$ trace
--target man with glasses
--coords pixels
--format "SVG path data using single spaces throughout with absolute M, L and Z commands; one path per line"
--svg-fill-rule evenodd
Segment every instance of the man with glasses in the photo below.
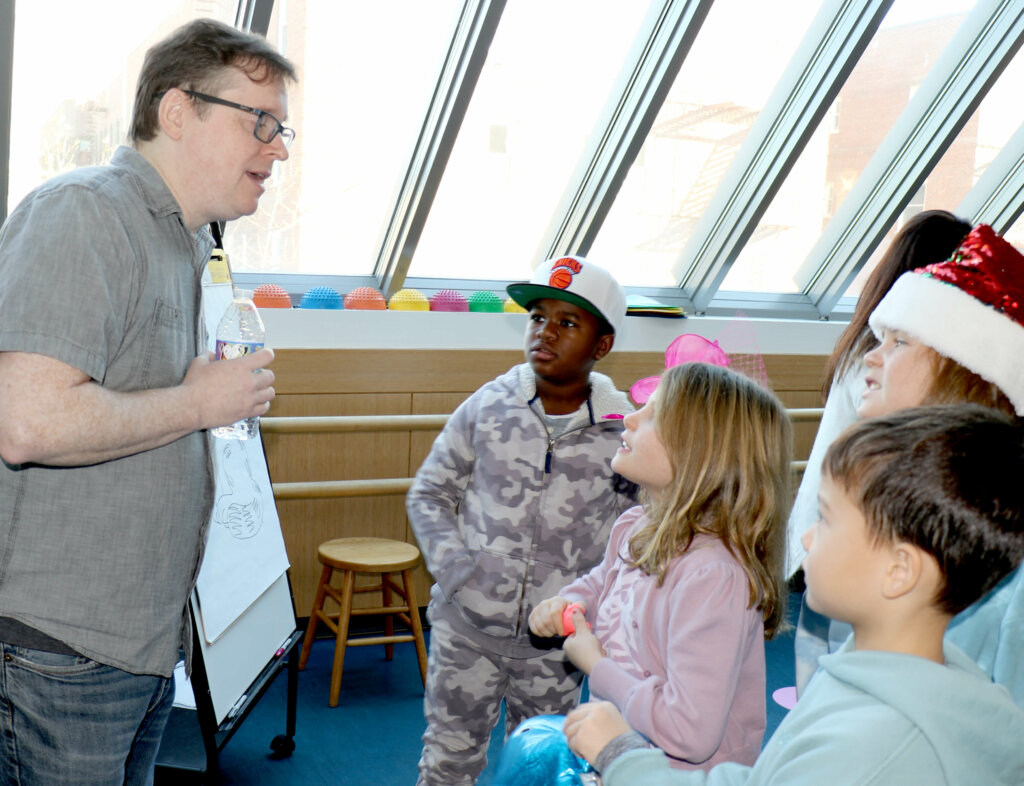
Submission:
M 214 244 L 207 225 L 254 213 L 275 161 L 284 161 L 294 132 L 280 123 L 287 115 L 286 84 L 296 78 L 292 64 L 261 39 L 205 19 L 183 26 L 148 52 L 138 82 L 129 146 L 118 148 L 107 166 L 81 169 L 55 178 L 29 194 L 0 230 L 0 563 L 0 735 L 0 784 L 151 784 L 155 758 L 173 698 L 172 673 L 180 648 L 191 651 L 188 598 L 195 582 L 212 505 L 212 478 L 207 429 L 266 413 L 274 393 L 272 372 L 260 373 L 274 357 L 270 350 L 212 364 L 201 325 L 200 279 Z
M 182 90 L 189 96 L 204 102 L 217 104 L 237 109 L 254 115 L 256 119 L 253 131 L 255 137 L 260 141 L 268 144 L 273 142 L 275 136 L 280 134 L 286 147 L 289 147 L 295 136 L 294 130 L 286 127 L 273 115 L 263 110 L 247 106 L 192 90 Z

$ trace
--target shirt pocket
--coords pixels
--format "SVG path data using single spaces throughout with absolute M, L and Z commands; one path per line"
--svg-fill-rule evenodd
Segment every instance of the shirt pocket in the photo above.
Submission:
M 154 311 L 148 322 L 139 365 L 139 382 L 142 389 L 172 387 L 181 383 L 193 357 L 193 347 L 188 314 L 185 309 L 162 298 L 156 298 Z

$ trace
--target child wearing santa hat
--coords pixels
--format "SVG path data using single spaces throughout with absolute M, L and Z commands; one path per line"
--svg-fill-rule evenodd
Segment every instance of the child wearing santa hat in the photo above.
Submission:
M 926 404 L 976 403 L 999 409 L 1016 417 L 1024 417 L 1024 257 L 988 225 L 979 225 L 967 235 L 950 259 L 902 274 L 868 319 L 881 344 L 863 357 L 868 370 L 858 414 L 861 419 L 885 415 L 905 408 Z M 946 635 L 1000 683 L 1007 687 L 1018 704 L 1024 708 L 1024 660 L 1018 656 L 1024 643 L 1024 569 L 1019 567 L 987 595 L 954 618 Z M 798 672 L 812 673 L 815 664 L 798 664 Z M 843 640 L 832 631 L 830 641 Z
M 1019 418 L 1024 417 L 1024 256 L 990 227 L 980 224 L 969 233 L 949 259 L 901 275 L 868 319 L 881 345 L 865 355 L 866 385 L 857 414 L 860 419 L 884 415 L 920 404 L 976 403 L 995 408 Z M 1016 654 L 1024 643 L 1024 570 L 1018 568 L 990 593 L 956 617 L 950 625 L 947 636 L 1012 693 L 1016 702 L 1024 707 L 1024 662 Z M 812 675 L 820 652 L 813 647 L 796 647 L 797 675 Z M 832 622 L 827 649 L 834 651 L 849 629 L 841 623 Z M 806 686 L 798 682 L 798 693 Z
M 1024 256 L 988 226 L 980 225 L 971 231 L 950 259 L 902 275 L 869 318 L 870 325 L 883 344 L 865 356 L 867 383 L 857 415 L 862 418 L 885 414 L 917 404 L 975 402 L 1024 418 Z M 1024 707 L 1024 570 L 1020 566 L 989 593 L 952 620 L 946 638 L 961 648 L 998 682 L 1008 688 L 1019 706 Z

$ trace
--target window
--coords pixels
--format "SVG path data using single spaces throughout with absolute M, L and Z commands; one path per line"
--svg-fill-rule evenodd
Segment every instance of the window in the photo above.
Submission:
M 287 162 L 276 164 L 274 177 L 257 213 L 229 224 L 224 241 L 236 271 L 322 275 L 369 275 L 375 267 L 382 232 L 393 209 L 394 197 L 404 174 L 461 5 L 457 0 L 391 0 L 387 2 L 276 0 L 267 38 L 295 63 L 301 80 L 289 89 L 289 125 L 298 131 Z
M 943 209 L 957 213 L 957 207 L 1017 129 L 1024 123 L 1024 107 L 1017 98 L 1024 89 L 1024 55 L 1018 52 L 930 173 L 924 184 L 907 206 L 896 225 L 891 228 L 846 291 L 847 296 L 858 296 L 866 279 L 875 268 L 882 254 L 904 222 L 913 215 L 926 209 Z M 1012 243 L 1020 245 L 1024 237 L 1007 233 L 1006 237 Z
M 677 284 L 672 268 L 691 233 L 821 3 L 811 0 L 789 3 L 784 14 L 774 3 L 751 3 L 746 0 L 721 0 L 713 5 L 676 79 L 644 145 L 645 155 L 633 165 L 589 255 L 634 285 L 671 286 Z M 744 53 L 757 53 L 754 59 Z
M 578 249 L 607 266 L 626 284 L 700 312 L 803 316 L 829 315 L 844 292 L 842 314 L 902 222 L 921 209 L 966 207 L 1006 224 L 1015 212 L 1024 148 L 1024 110 L 1017 98 L 1024 83 L 1024 54 L 1000 72 L 1024 26 L 1011 3 L 979 4 L 966 0 L 895 0 L 851 71 L 850 66 L 887 7 L 883 1 L 828 4 L 799 0 L 780 5 L 742 0 L 519 0 L 496 5 L 483 0 L 404 0 L 312 2 L 305 0 L 109 0 L 101 5 L 62 0 L 18 0 L 16 17 L 8 210 L 36 184 L 70 167 L 103 163 L 126 138 L 138 70 L 147 47 L 190 18 L 208 15 L 232 24 L 244 5 L 269 22 L 268 39 L 295 63 L 301 80 L 289 90 L 288 124 L 299 132 L 288 161 L 277 166 L 257 214 L 230 223 L 224 237 L 240 282 L 258 284 L 277 276 L 294 293 L 324 282 L 345 292 L 358 285 L 477 289 L 526 276 L 549 250 Z M 962 118 L 991 83 L 992 89 L 964 124 Z M 1024 241 L 1024 229 L 1006 233 L 1013 243 Z M 958 135 L 944 151 L 940 143 L 953 129 Z
M 517 0 L 507 4 L 409 270 L 409 276 L 512 280 L 528 277 L 537 262 L 542 235 L 559 208 L 558 203 L 591 135 L 599 132 L 598 119 L 608 101 L 647 11 L 644 3 L 613 0 Z M 506 154 L 497 156 L 490 152 L 491 127 L 506 127 Z
M 127 140 L 137 78 L 147 48 L 190 19 L 205 16 L 233 23 L 237 0 L 194 0 L 184 3 L 179 0 L 106 0 L 101 11 L 93 4 L 71 0 L 23 1 L 17 4 L 13 69 L 11 145 L 7 210 L 8 214 L 31 189 L 55 175 L 76 167 L 105 163 L 116 148 Z
M 920 83 L 963 20 L 963 13 L 948 14 L 944 7 L 941 16 L 911 0 L 895 0 L 885 20 L 845 83 L 836 101 L 842 104 L 842 123 L 833 133 L 827 114 L 766 212 L 750 240 L 723 281 L 722 290 L 765 292 L 799 292 L 803 288 L 796 275 L 806 256 L 857 181 L 861 173 L 909 101 L 912 86 Z M 973 4 L 964 0 L 959 4 L 964 12 Z

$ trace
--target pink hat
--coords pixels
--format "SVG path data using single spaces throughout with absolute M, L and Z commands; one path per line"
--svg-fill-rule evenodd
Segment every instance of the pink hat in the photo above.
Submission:
M 735 352 L 731 355 L 726 354 L 719 345 L 718 340 L 711 341 L 697 334 L 682 334 L 671 342 L 665 352 L 665 369 L 688 362 L 701 362 L 723 367 L 729 367 L 753 380 L 766 389 L 770 389 L 762 354 L 757 350 L 756 334 L 742 313 L 737 313 L 740 318 L 729 323 L 721 333 L 721 337 L 731 344 L 746 348 L 747 352 Z M 645 405 L 660 383 L 660 376 L 652 376 L 638 380 L 629 388 L 629 395 L 637 405 Z
M 988 225 L 979 225 L 969 233 L 949 260 L 920 268 L 902 275 L 871 314 L 869 324 L 877 336 L 885 328 L 904 331 L 998 387 L 1012 403 L 1018 415 L 1024 415 L 1024 257 Z
M 730 365 L 729 358 L 716 341 L 711 341 L 697 334 L 684 334 L 679 336 L 670 343 L 666 351 L 665 367 L 668 369 L 686 362 L 702 362 L 725 367 Z M 636 404 L 643 405 L 648 401 L 660 383 L 660 376 L 651 376 L 638 380 L 629 389 L 630 396 Z

